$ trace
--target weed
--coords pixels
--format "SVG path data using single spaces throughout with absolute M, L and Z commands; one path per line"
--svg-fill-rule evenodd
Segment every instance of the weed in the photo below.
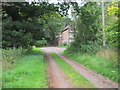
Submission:
M 25 49 L 20 48 L 18 49 L 15 48 L 11 49 L 6 49 L 8 50 L 2 49 L 2 56 L 3 60 L 2 58 L 3 66 L 2 64 L 3 68 L 3 71 L 5 71 L 14 67 L 14 64 L 16 61 L 17 60 L 25 55 L 25 54 L 27 50 Z

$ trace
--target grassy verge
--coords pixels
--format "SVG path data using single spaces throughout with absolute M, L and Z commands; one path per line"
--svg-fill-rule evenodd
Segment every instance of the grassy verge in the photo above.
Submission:
M 69 57 L 78 62 L 82 64 L 96 72 L 102 75 L 107 77 L 112 80 L 117 82 L 120 82 L 120 81 L 118 81 L 118 68 L 117 63 L 116 65 L 114 61 L 110 59 L 106 59 L 102 57 L 94 55 L 84 54 L 69 53 L 65 51 L 64 54 Z
M 48 87 L 46 72 L 45 73 L 46 68 L 46 64 L 44 58 L 44 56 L 39 49 L 34 47 L 33 50 L 34 51 L 29 54 L 22 56 L 24 57 L 19 58 L 19 60 L 16 60 L 15 67 L 12 69 L 6 70 L 8 71 L 3 72 L 3 88 L 46 88 Z
M 8 50 L 2 49 L 2 65 L 3 63 L 2 67 L 3 71 L 7 71 L 6 70 L 14 68 L 14 64 L 16 61 L 17 60 L 22 57 L 24 56 L 27 51 L 27 49 L 17 48 L 19 49 L 12 48 L 14 49 L 6 49 Z
M 32 46 L 32 52 L 42 54 L 46 53 L 45 52 L 39 48 L 38 48 L 34 46 L 33 48 Z
M 62 68 L 65 73 L 76 86 L 82 88 L 95 88 L 95 86 L 80 74 L 73 69 L 75 68 L 71 68 L 73 67 L 66 62 L 58 55 L 55 53 L 52 54 L 52 55 L 55 60 Z

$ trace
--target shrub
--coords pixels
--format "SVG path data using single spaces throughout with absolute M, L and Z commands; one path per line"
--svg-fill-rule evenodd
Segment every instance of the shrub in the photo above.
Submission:
M 24 49 L 20 48 L 19 49 L 13 48 L 14 49 L 9 49 L 7 50 L 3 49 L 2 52 L 3 60 L 11 62 L 15 61 L 17 59 L 23 55 L 24 55 L 27 50 L 28 49 Z
M 35 46 L 38 47 L 46 46 L 47 42 L 46 40 L 39 40 L 35 42 Z
M 120 46 L 119 45 L 119 40 L 118 39 L 120 35 L 120 32 L 117 30 L 119 30 L 118 25 L 118 21 L 117 21 L 113 22 L 113 24 L 111 26 L 107 26 L 106 29 L 106 34 L 107 42 L 112 45 L 116 47 Z
M 116 49 L 112 48 L 107 48 L 109 49 L 103 49 L 97 52 L 96 55 L 104 58 L 107 59 L 114 61 L 114 62 L 117 66 L 118 62 L 118 51 Z
M 89 43 L 88 41 L 86 45 L 86 43 L 81 43 L 73 42 L 69 48 L 68 46 L 68 51 L 77 52 L 84 53 L 88 53 L 93 54 L 100 50 L 102 48 L 102 44 L 101 46 L 100 42 L 94 41 L 96 42 L 89 41 Z
M 3 61 L 2 59 L 3 65 L 3 71 L 9 70 L 9 69 L 13 68 L 15 63 L 16 63 L 16 59 L 17 60 L 21 57 L 26 54 L 27 49 L 18 48 L 20 49 L 13 48 L 15 49 L 6 49 L 8 50 L 2 49 L 2 53 Z
M 57 45 L 60 47 L 65 47 L 69 46 L 65 43 Z

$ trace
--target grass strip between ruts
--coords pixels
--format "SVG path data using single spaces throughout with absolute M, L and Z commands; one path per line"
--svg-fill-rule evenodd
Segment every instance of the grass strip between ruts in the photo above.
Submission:
M 54 59 L 57 63 L 59 66 L 60 64 L 60 66 L 65 73 L 70 79 L 73 83 L 73 84 L 79 88 L 95 88 L 95 86 L 89 81 L 79 73 L 75 71 L 75 69 L 61 58 L 60 56 L 55 53 L 52 53 L 52 55 Z

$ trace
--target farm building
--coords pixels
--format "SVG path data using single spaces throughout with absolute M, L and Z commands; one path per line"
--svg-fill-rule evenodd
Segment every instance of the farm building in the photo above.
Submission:
M 72 28 L 71 25 L 66 26 L 62 31 L 61 30 L 60 37 L 58 39 L 58 44 L 67 44 L 67 45 L 74 41 L 75 32 Z

